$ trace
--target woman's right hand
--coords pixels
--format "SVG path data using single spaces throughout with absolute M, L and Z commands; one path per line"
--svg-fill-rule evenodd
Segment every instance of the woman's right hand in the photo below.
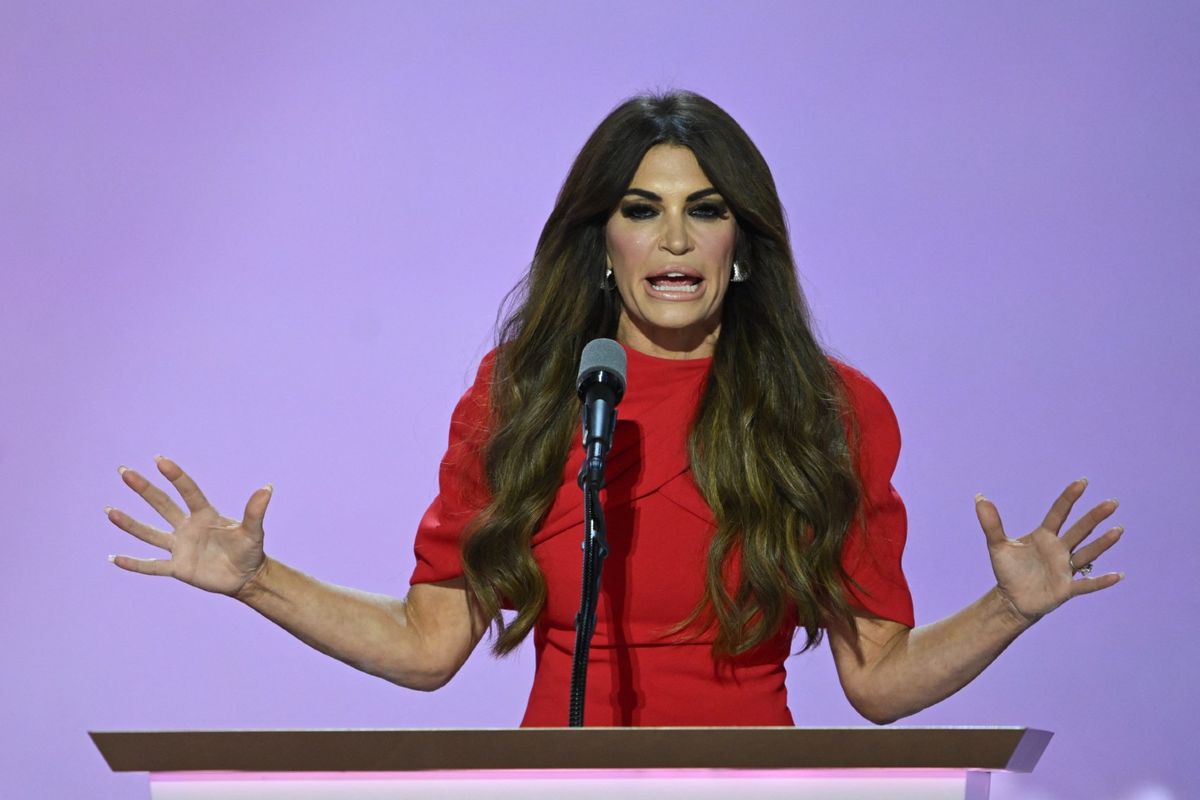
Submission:
M 194 481 L 174 461 L 156 456 L 157 468 L 176 488 L 191 513 L 186 513 L 162 490 L 133 470 L 123 467 L 119 470 L 124 483 L 135 491 L 171 525 L 172 531 L 166 532 L 142 523 L 114 508 L 106 508 L 106 515 L 113 524 L 144 542 L 168 551 L 169 559 L 144 559 L 121 555 L 109 557 L 115 565 L 126 570 L 150 575 L 171 576 L 204 590 L 236 597 L 265 565 L 263 519 L 273 490 L 269 484 L 253 493 L 249 499 L 241 522 L 223 516 L 210 504 Z

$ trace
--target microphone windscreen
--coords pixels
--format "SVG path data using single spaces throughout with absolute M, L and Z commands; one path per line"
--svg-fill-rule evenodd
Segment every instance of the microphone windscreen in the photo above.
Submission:
M 605 371 L 615 373 L 620 376 L 622 386 L 626 380 L 627 357 L 624 348 L 615 340 L 604 338 L 599 338 L 591 341 L 584 347 L 581 357 L 577 382 L 577 386 L 581 384 L 587 376 L 599 371 Z

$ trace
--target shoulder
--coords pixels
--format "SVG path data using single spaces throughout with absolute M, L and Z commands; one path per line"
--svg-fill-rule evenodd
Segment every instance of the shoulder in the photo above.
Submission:
M 486 400 L 491 389 L 496 370 L 499 348 L 491 348 L 482 358 L 477 368 L 473 383 L 466 391 L 464 396 Z
M 490 386 L 495 369 L 499 348 L 493 347 L 483 356 L 477 368 L 474 382 L 468 391 L 474 390 L 480 388 L 486 389 Z
M 865 469 L 877 469 L 890 473 L 895 467 L 901 444 L 899 424 L 892 405 L 881 388 L 861 371 L 833 357 L 828 357 L 839 378 L 845 393 L 848 409 L 858 430 L 853 438 L 859 441 Z
M 490 395 L 497 352 L 494 347 L 481 360 L 472 383 L 461 396 L 452 414 L 451 425 L 452 438 L 466 439 L 471 441 L 473 446 L 477 446 L 481 440 L 486 439 L 491 406 Z
M 857 417 L 870 420 L 889 419 L 895 424 L 896 417 L 890 402 L 880 387 L 861 371 L 833 357 L 827 357 L 841 381 L 852 409 Z

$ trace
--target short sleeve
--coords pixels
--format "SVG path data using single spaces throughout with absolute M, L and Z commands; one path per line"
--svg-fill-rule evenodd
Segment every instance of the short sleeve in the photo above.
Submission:
M 906 508 L 891 482 L 898 459 L 901 443 L 899 427 L 894 411 L 883 392 L 865 375 L 842 363 L 833 360 L 848 393 L 851 410 L 858 424 L 857 463 L 862 485 L 865 526 L 856 518 L 849 531 L 843 551 L 842 564 L 850 580 L 847 585 L 848 599 L 852 607 L 878 617 L 895 621 L 913 628 L 914 618 L 912 598 L 901 564 L 907 532 Z
M 483 462 L 483 449 L 488 437 L 489 401 L 493 354 L 489 353 L 481 364 L 473 384 L 460 399 L 451 416 L 448 447 L 439 467 L 439 493 L 425 512 L 419 524 L 414 541 L 416 565 L 409 584 L 436 582 L 462 576 L 461 549 L 462 535 L 467 525 L 486 504 L 489 497 Z

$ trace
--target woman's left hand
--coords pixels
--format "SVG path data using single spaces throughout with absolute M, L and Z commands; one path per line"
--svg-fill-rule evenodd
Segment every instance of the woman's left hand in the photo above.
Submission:
M 1111 587 L 1124 577 L 1124 573 L 1109 573 L 1087 578 L 1092 563 L 1120 539 L 1124 529 L 1120 526 L 1112 528 L 1086 546 L 1080 547 L 1099 523 L 1113 513 L 1118 505 L 1116 500 L 1106 500 L 1089 511 L 1060 536 L 1060 532 L 1075 502 L 1080 498 L 1087 486 L 1086 478 L 1071 483 L 1053 504 L 1039 527 L 1019 539 L 1007 539 L 996 506 L 981 495 L 976 496 L 976 512 L 987 539 L 992 566 L 1001 594 L 1019 617 L 1031 624 L 1073 597 Z M 1075 580 L 1074 572 L 1082 572 L 1085 576 Z

